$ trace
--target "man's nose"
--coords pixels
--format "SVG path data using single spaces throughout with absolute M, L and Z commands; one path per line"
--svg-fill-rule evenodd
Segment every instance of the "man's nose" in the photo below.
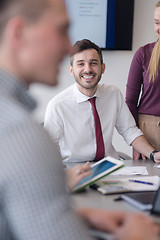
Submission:
M 88 73 L 91 72 L 91 68 L 90 64 L 85 64 L 84 70 L 86 70 L 84 71 Z

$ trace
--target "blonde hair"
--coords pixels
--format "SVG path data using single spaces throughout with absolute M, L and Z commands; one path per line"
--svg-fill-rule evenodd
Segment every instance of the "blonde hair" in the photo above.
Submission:
M 147 70 L 149 74 L 149 83 L 152 79 L 152 82 L 154 82 L 158 76 L 158 70 L 160 58 L 160 38 L 155 45 L 152 52 L 151 58 L 149 63 L 148 70 Z M 158 8 L 156 7 L 160 7 L 160 0 L 156 5 L 155 7 Z

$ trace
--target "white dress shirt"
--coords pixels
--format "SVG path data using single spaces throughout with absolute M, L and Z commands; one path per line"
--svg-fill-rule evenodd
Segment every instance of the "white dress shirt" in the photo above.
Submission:
M 93 161 L 96 154 L 96 142 L 94 118 L 90 102 L 88 101 L 89 97 L 81 93 L 78 89 L 76 83 L 60 93 L 51 100 L 48 104 L 46 112 L 44 125 L 50 134 L 55 143 L 59 143 L 61 154 L 65 162 L 76 162 Z M 137 136 L 142 135 L 142 132 L 137 128 L 134 120 L 128 108 L 120 91 L 116 87 L 103 84 L 99 84 L 96 92 L 94 96 L 96 96 L 96 106 L 100 118 L 104 142 L 105 148 L 105 156 L 111 156 L 117 158 L 119 158 L 117 153 L 112 144 L 112 140 L 115 127 L 122 136 L 129 146 Z

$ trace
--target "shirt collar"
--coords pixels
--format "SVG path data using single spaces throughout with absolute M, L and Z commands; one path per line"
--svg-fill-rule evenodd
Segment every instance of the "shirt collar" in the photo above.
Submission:
M 21 80 L 17 78 L 18 77 L 12 75 L 12 74 L 1 69 L 0 70 L 0 89 L 2 92 L 3 93 L 7 94 L 11 96 L 26 107 L 29 111 L 31 111 L 36 107 L 36 103 L 34 99 L 30 96 L 27 90 L 28 90 L 28 85 Z
M 74 89 L 75 99 L 77 103 L 80 103 L 82 102 L 89 101 L 87 100 L 91 98 L 85 95 L 86 94 L 81 93 L 77 87 L 76 82 L 74 85 Z M 98 83 L 98 87 L 96 92 L 93 97 L 101 98 L 100 91 L 100 86 Z

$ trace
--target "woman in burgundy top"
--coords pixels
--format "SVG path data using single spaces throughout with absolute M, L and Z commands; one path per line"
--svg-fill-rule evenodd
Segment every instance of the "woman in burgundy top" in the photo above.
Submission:
M 134 117 L 137 124 L 144 134 L 147 139 L 154 148 L 159 151 L 160 149 L 160 66 L 159 62 L 160 56 L 160 0 L 156 5 L 154 16 L 154 25 L 155 31 L 158 37 L 157 42 L 151 43 L 139 48 L 135 54 L 132 61 L 129 73 L 127 85 L 126 96 L 126 102 L 130 110 Z M 133 149 L 133 159 L 140 159 L 140 154 Z M 143 158 L 146 156 L 142 156 Z

